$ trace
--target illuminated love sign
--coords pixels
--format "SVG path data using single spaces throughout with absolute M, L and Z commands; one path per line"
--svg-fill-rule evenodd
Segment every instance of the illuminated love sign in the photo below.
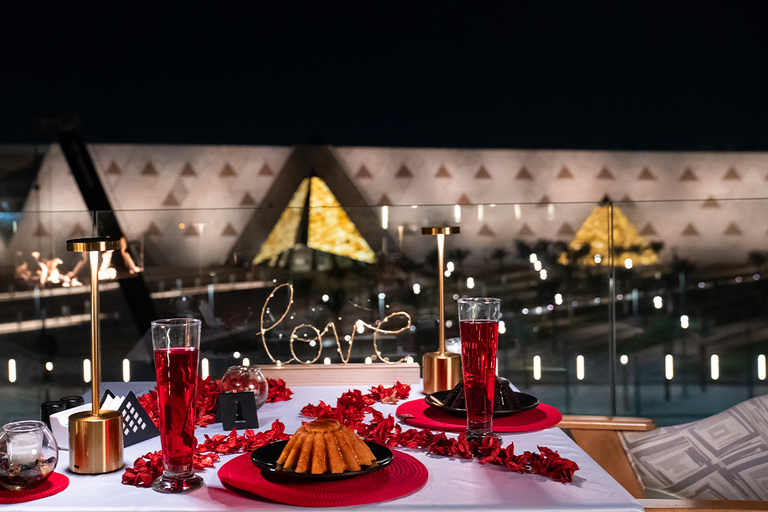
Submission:
M 401 311 L 392 313 L 374 325 L 365 322 L 359 319 L 355 322 L 355 326 L 349 340 L 345 357 L 338 332 L 334 322 L 328 322 L 322 331 L 310 324 L 302 324 L 295 327 L 291 332 L 289 341 L 292 358 L 287 361 L 280 361 L 274 358 L 267 345 L 265 334 L 279 325 L 288 314 L 293 303 L 293 288 L 291 284 L 285 283 L 274 288 L 263 305 L 260 318 L 260 330 L 258 334 L 261 338 L 264 347 L 268 356 L 278 367 L 296 361 L 302 364 L 311 364 L 315 362 L 321 357 L 323 348 L 323 336 L 331 332 L 335 339 L 337 350 L 344 364 L 348 364 L 356 332 L 363 332 L 367 329 L 373 331 L 373 348 L 378 359 L 387 364 L 394 364 L 406 362 L 410 356 L 406 356 L 394 362 L 390 361 L 387 357 L 382 356 L 378 346 L 377 335 L 382 334 L 396 334 L 411 328 L 411 317 L 406 313 Z M 278 291 L 285 287 L 289 288 L 289 300 L 286 309 L 277 321 L 272 325 L 266 328 L 264 326 L 264 319 L 269 303 Z M 296 340 L 309 344 L 315 343 L 318 348 L 316 356 L 310 360 L 301 360 L 296 354 L 294 347 Z M 400 329 L 392 330 L 384 329 L 383 326 L 397 318 L 402 318 L 406 319 L 406 325 Z M 309 329 L 315 334 L 312 338 L 296 334 L 303 329 Z

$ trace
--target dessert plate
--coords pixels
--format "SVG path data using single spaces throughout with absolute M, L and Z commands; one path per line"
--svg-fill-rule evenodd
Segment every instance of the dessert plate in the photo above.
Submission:
M 382 445 L 368 441 L 364 441 L 368 446 L 376 459 L 374 464 L 370 466 L 362 466 L 361 471 L 346 471 L 342 473 L 326 473 L 320 474 L 302 473 L 298 473 L 280 468 L 276 462 L 288 441 L 280 441 L 263 446 L 253 451 L 251 457 L 251 461 L 257 468 L 270 473 L 283 476 L 313 480 L 335 480 L 353 477 L 377 471 L 391 463 L 394 457 L 393 452 L 388 448 Z
M 524 393 L 512 391 L 517 397 L 520 405 L 520 409 L 510 410 L 494 410 L 493 417 L 502 417 L 533 409 L 539 405 L 539 400 L 534 396 Z M 440 391 L 426 395 L 425 400 L 427 404 L 438 408 L 448 413 L 460 416 L 466 416 L 466 410 L 463 408 L 456 408 L 445 406 L 443 402 L 450 391 Z

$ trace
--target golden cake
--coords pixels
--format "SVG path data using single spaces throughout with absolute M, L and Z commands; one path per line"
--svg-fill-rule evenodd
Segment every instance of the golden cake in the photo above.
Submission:
M 341 473 L 345 471 L 360 471 L 361 466 L 369 466 L 375 463 L 375 458 L 369 447 L 349 428 L 340 424 L 337 420 L 330 418 L 320 418 L 301 426 L 289 440 L 278 458 L 277 463 L 281 469 L 301 473 L 321 474 L 326 473 Z

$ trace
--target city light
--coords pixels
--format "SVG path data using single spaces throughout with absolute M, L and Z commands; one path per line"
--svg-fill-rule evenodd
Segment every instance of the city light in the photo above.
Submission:
M 369 356 L 370 357 L 366 357 L 365 362 L 365 364 L 369 365 L 372 364 L 372 358 Z
M 665 378 L 668 380 L 672 380 L 674 376 L 674 364 L 673 357 L 670 353 L 665 356 Z
M 326 365 L 331 365 L 331 361 L 330 357 L 325 357 L 323 361 L 323 364 Z
M 233 354 L 233 358 L 235 359 L 239 359 L 241 357 L 241 353 L 239 351 L 235 351 Z
M 521 312 L 522 312 L 523 315 L 527 315 L 529 313 L 529 309 L 527 308 L 523 308 Z
M 583 355 L 578 355 L 576 359 L 576 375 L 578 380 L 583 380 L 585 376 L 585 361 Z
M 122 364 L 122 377 L 124 382 L 130 382 L 131 379 L 130 374 L 130 361 L 127 359 L 123 359 Z
M 53 363 L 50 361 L 49 361 L 45 363 L 45 367 L 47 371 L 51 372 L 53 369 Z
M 698 283 L 698 288 L 702 289 L 706 287 L 705 281 L 704 283 L 703 281 Z
M 208 378 L 209 374 L 209 362 L 207 358 L 203 358 L 201 361 L 201 377 L 204 379 Z
M 711 376 L 712 380 L 718 380 L 719 376 L 719 359 L 718 355 L 714 354 L 712 355 L 711 356 L 711 365 L 710 363 L 711 369 Z
M 85 383 L 90 383 L 91 381 L 91 375 L 90 360 L 88 359 L 84 359 L 83 362 L 83 379 Z
M 653 299 L 654 308 L 657 309 L 662 309 L 663 305 L 663 298 L 660 296 L 655 296 Z
M 408 364 L 412 364 L 414 361 L 413 357 L 409 355 L 406 360 L 406 361 Z
M 563 299 L 562 294 L 558 293 L 556 295 L 555 293 L 554 300 L 556 305 L 562 305 L 563 301 Z
M 534 253 L 532 253 L 529 257 L 529 261 L 532 263 L 536 263 L 538 260 L 537 255 Z
M 533 376 L 535 380 L 540 380 L 541 376 L 541 360 L 540 356 L 536 355 L 533 359 Z
M 762 381 L 766 379 L 767 374 L 766 361 L 766 355 L 762 354 L 758 356 L 757 362 L 758 369 L 757 367 L 758 379 Z
M 627 365 L 629 361 L 628 355 L 624 354 L 620 356 L 620 363 L 623 365 Z
M 538 271 L 542 270 L 542 268 L 543 266 L 541 261 L 537 260 L 533 262 L 534 270 L 538 272 Z
M 365 325 L 363 321 L 364 320 L 358 319 L 356 322 L 356 329 L 358 334 L 362 334 L 363 333 L 365 329 Z
M 686 330 L 689 326 L 689 317 L 686 315 L 681 315 L 680 320 L 681 327 Z
M 468 277 L 466 281 L 466 285 L 468 289 L 473 289 L 475 285 L 475 282 L 473 277 Z
M 506 328 L 505 323 L 503 320 L 500 320 L 498 324 L 498 332 L 499 334 L 503 334 L 506 332 Z
M 626 268 L 628 270 L 632 268 L 632 258 L 628 258 L 624 260 L 624 268 Z
M 248 367 L 246 366 L 250 366 L 250 362 L 249 358 L 245 357 L 242 361 L 242 365 Z M 312 343 L 309 344 L 312 346 L 314 346 L 314 344 Z
M 8 362 L 8 378 L 9 382 L 13 383 L 15 382 L 17 378 L 16 369 L 16 363 L 15 359 L 9 359 Z
M 454 205 L 454 219 L 456 223 L 460 223 L 461 221 L 461 206 L 457 204 L 458 205 Z
M 324 294 L 321 299 L 322 299 L 322 302 L 326 303 L 328 302 L 330 298 L 328 294 Z
M 446 270 L 451 273 L 455 270 L 455 266 L 453 262 L 452 261 L 448 261 L 446 264 Z
M 413 293 L 417 295 L 419 294 L 421 290 L 420 288 L 420 284 L 418 283 L 414 283 L 413 286 Z
M 381 210 L 382 216 L 382 229 L 388 229 L 389 216 L 388 215 L 388 207 L 387 205 L 383 205 Z
M 547 278 L 547 271 L 546 269 L 542 269 L 539 274 L 541 280 L 546 280 Z
M 602 260 L 602 258 L 600 254 L 595 254 L 594 259 L 594 260 L 596 264 L 600 264 Z
M 484 217 L 484 209 L 482 204 L 481 204 L 479 205 L 478 206 L 477 212 L 478 214 L 478 221 L 482 221 Z

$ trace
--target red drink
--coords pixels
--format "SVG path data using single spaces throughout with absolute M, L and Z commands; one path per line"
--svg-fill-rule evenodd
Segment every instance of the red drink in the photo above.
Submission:
M 492 433 L 492 425 L 496 369 L 496 360 L 498 333 L 498 321 L 481 319 L 460 321 L 460 329 L 464 383 L 467 417 L 468 433 L 480 438 L 486 434 Z
M 155 360 L 159 417 L 164 468 L 166 472 L 180 476 L 191 475 L 193 471 L 193 451 L 197 441 L 194 434 L 196 413 L 195 407 L 198 361 L 198 350 L 193 347 L 172 347 L 154 351 Z

